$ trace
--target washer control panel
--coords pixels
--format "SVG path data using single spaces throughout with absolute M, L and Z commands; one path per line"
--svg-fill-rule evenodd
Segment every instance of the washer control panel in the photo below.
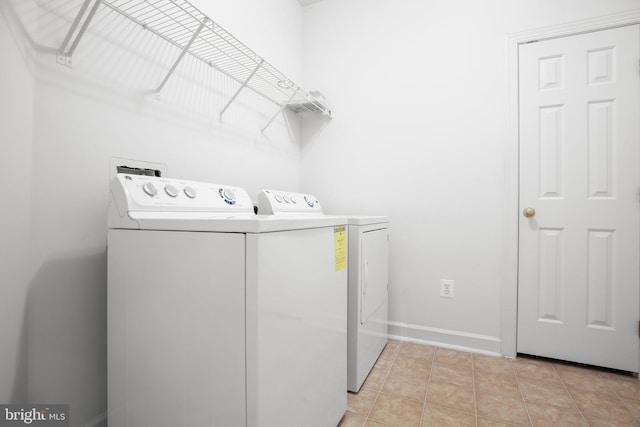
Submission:
M 244 189 L 237 187 L 201 182 L 140 175 L 124 174 L 117 174 L 110 184 L 111 202 L 117 209 L 120 216 L 124 216 L 127 212 L 200 212 L 228 214 L 233 213 L 254 213 L 253 204 L 248 194 Z
M 311 214 L 322 215 L 323 213 L 320 203 L 315 196 L 309 194 L 288 192 L 275 190 L 261 190 L 258 195 L 258 214 L 270 215 L 283 214 Z

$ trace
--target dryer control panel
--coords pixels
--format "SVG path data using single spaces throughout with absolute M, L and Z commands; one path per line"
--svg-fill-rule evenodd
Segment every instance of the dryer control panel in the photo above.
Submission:
M 258 195 L 258 214 L 270 215 L 285 214 L 309 214 L 322 215 L 323 213 L 321 205 L 315 196 L 308 194 L 274 190 L 261 190 Z
M 179 219 L 194 214 L 220 215 L 225 216 L 239 214 L 254 215 L 253 204 L 248 194 L 243 188 L 195 181 L 129 174 L 117 174 L 110 184 L 110 196 L 109 217 L 110 221 L 120 218 L 130 217 L 137 214 L 143 214 L 149 218 L 156 216 L 164 219 L 171 218 Z

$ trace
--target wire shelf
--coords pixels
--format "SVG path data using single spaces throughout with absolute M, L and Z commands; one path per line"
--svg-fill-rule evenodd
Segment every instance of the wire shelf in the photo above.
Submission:
M 325 103 L 323 97 L 316 92 L 307 92 L 281 72 L 186 0 L 96 0 L 92 8 L 89 7 L 92 0 L 85 0 L 75 21 L 60 49 L 58 60 L 70 64 L 71 56 L 97 8 L 101 5 L 108 7 L 180 49 L 182 53 L 157 89 L 159 93 L 185 54 L 190 54 L 240 84 L 239 89 L 220 113 L 221 117 L 242 89 L 247 88 L 268 99 L 280 107 L 274 119 L 282 109 L 287 108 L 297 113 L 312 112 L 331 116 L 332 112 Z M 73 34 L 77 35 L 68 51 L 67 47 Z M 272 119 L 263 130 L 271 123 Z

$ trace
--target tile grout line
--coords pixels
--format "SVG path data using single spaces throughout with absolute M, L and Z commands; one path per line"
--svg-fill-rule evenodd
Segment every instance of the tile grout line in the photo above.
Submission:
M 630 412 L 635 419 L 636 421 L 640 422 L 640 416 L 635 414 L 634 412 L 620 396 L 614 390 L 614 394 L 620 399 L 623 404 Z M 626 399 L 629 400 L 634 400 L 632 399 Z
M 376 396 L 371 406 L 368 411 L 364 421 L 363 426 L 369 421 L 369 418 L 377 402 L 378 398 L 382 391 L 383 387 L 392 368 L 397 358 L 404 343 L 401 343 L 395 351 L 389 367 L 385 370 L 385 374 L 382 380 L 379 388 L 376 393 Z M 382 425 L 383 423 L 378 422 Z
M 522 401 L 524 405 L 527 416 L 529 420 L 529 425 L 532 426 L 534 425 L 532 419 L 529 409 L 529 408 L 525 399 L 520 382 L 520 379 L 515 368 L 514 363 L 515 362 L 511 361 L 511 367 L 517 383 L 519 392 L 520 392 Z
M 590 424 L 587 420 L 584 414 L 580 409 L 573 395 L 566 384 L 562 377 L 559 373 L 556 368 L 555 363 L 551 363 L 551 365 L 558 376 L 564 389 L 571 399 L 572 402 L 575 408 L 582 418 L 586 425 L 590 425 Z M 609 387 L 608 384 L 607 387 Z
M 631 414 L 636 421 L 640 421 L 640 417 L 635 414 L 634 412 L 627 404 L 622 398 L 617 391 L 613 389 L 608 381 L 598 374 L 598 377 L 603 380 L 606 386 L 623 405 Z M 627 399 L 630 400 L 634 400 L 632 399 Z
M 629 412 L 636 422 L 640 422 L 640 416 L 636 416 L 633 410 L 629 407 L 621 396 L 612 388 L 610 384 L 604 376 L 599 373 L 594 374 L 601 380 L 607 388 L 610 395 L 613 395 Z M 586 419 L 586 415 L 578 406 L 573 394 L 562 378 L 558 373 L 562 384 L 571 398 L 578 412 L 588 426 L 592 424 Z M 608 417 L 603 417 L 592 415 L 597 419 L 617 422 L 620 421 L 615 418 L 607 416 Z M 552 364 L 555 369 L 556 364 Z M 577 390 L 578 393 L 581 390 Z M 603 392 L 598 394 L 604 394 Z
M 432 346 L 433 350 L 430 363 L 429 375 L 428 375 L 424 398 L 423 404 L 422 411 L 419 423 L 419 427 L 422 427 L 427 407 L 427 398 L 429 390 L 433 368 L 435 361 L 435 355 L 438 347 Z
M 478 410 L 477 397 L 475 381 L 475 358 L 473 353 L 471 354 L 472 382 L 474 405 L 475 423 L 476 427 L 478 427 Z

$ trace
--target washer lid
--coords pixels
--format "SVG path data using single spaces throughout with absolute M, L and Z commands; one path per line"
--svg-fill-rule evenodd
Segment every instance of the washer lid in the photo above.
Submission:
M 181 213 L 180 217 L 170 212 L 163 213 L 135 212 L 129 212 L 127 216 L 128 221 L 110 228 L 118 228 L 148 230 L 183 231 L 206 232 L 252 233 L 265 233 L 328 227 L 347 224 L 347 218 L 335 216 L 317 217 L 287 217 L 252 215 L 231 215 L 227 216 L 207 213 Z
M 113 228 L 140 228 L 135 224 L 128 224 L 135 218 L 143 218 L 149 220 L 156 218 L 163 221 L 193 220 L 195 218 L 207 218 L 237 216 L 255 217 L 252 202 L 247 192 L 239 187 L 201 182 L 139 175 L 117 174 L 110 185 L 109 226 Z

